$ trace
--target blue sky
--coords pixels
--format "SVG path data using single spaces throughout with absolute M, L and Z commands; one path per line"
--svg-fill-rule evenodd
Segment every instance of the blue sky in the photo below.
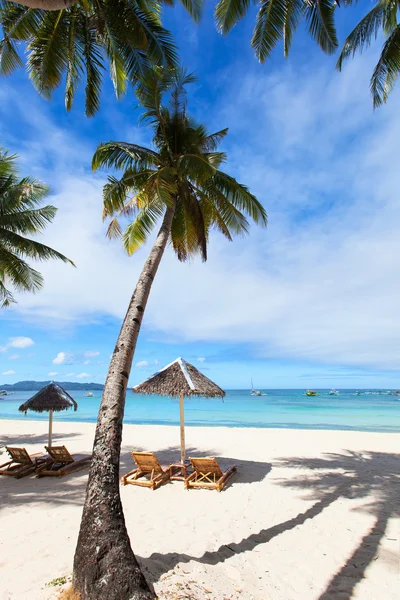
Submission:
M 135 384 L 180 355 L 197 365 L 225 388 L 249 387 L 251 377 L 257 387 L 399 387 L 400 346 L 399 293 L 400 223 L 398 149 L 400 126 L 398 114 L 399 90 L 394 92 L 387 105 L 373 113 L 368 81 L 380 44 L 348 64 L 341 75 L 334 70 L 335 58 L 325 56 L 302 31 L 295 39 L 290 59 L 284 62 L 280 46 L 267 64 L 258 65 L 249 46 L 254 13 L 224 39 L 215 32 L 210 4 L 200 26 L 194 26 L 180 8 L 166 10 L 165 23 L 175 33 L 184 65 L 200 78 L 190 91 L 190 110 L 212 130 L 230 127 L 223 148 L 228 154 L 227 170 L 256 193 L 269 212 L 268 230 L 252 227 L 250 236 L 230 244 L 216 235 L 211 239 L 208 263 L 196 260 L 182 266 L 168 250 L 153 288 L 132 369 L 130 384 Z M 53 189 L 51 201 L 60 211 L 42 239 L 75 260 L 78 269 L 55 262 L 39 265 L 47 283 L 40 294 L 19 296 L 18 305 L 0 315 L 0 384 L 27 379 L 46 379 L 103 382 L 119 327 L 148 248 L 128 258 L 118 244 L 105 240 L 105 226 L 101 220 L 101 188 L 107 173 L 91 173 L 89 161 L 98 142 L 115 139 L 149 144 L 149 133 L 138 122 L 135 99 L 131 93 L 118 103 L 107 80 L 100 114 L 91 119 L 84 118 L 80 96 L 71 113 L 65 113 L 61 90 L 48 103 L 36 94 L 23 70 L 0 82 L 0 143 L 19 155 L 21 171 L 46 181 Z M 339 12 L 339 30 L 342 41 L 364 9 L 360 6 Z

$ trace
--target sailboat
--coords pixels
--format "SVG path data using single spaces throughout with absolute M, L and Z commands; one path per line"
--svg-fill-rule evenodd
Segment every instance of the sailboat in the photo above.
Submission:
M 258 390 L 254 389 L 253 384 L 252 378 L 251 380 L 251 388 L 250 395 L 253 396 L 261 396 L 262 394 L 260 390 Z
M 86 393 L 86 397 L 93 397 L 93 393 L 90 391 L 89 391 Z

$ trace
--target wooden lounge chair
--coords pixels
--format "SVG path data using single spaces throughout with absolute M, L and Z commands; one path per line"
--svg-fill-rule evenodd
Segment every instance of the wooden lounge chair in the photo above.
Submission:
M 49 457 L 41 453 L 37 453 L 29 455 L 25 448 L 5 447 L 12 460 L 0 465 L 0 475 L 6 475 L 13 476 L 16 478 L 20 478 L 32 473 L 41 465 L 45 464 Z
M 51 447 L 45 446 L 50 458 L 45 464 L 37 469 L 37 477 L 52 476 L 56 476 L 60 477 L 87 466 L 93 456 L 72 456 L 65 446 L 53 446 Z
M 185 488 L 188 489 L 197 487 L 202 488 L 215 489 L 219 492 L 223 489 L 227 482 L 237 470 L 236 466 L 232 466 L 224 472 L 222 470 L 215 458 L 189 458 L 194 471 L 191 475 L 185 479 Z
M 131 451 L 132 457 L 138 467 L 121 478 L 121 483 L 125 485 L 129 484 L 150 487 L 154 490 L 170 479 L 170 471 L 169 467 L 162 467 L 159 463 L 157 458 L 154 453 L 144 452 L 137 452 Z

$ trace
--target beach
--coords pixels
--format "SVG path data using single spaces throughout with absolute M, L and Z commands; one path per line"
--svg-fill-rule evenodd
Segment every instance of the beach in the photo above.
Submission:
M 186 432 L 187 456 L 214 456 L 225 466 L 237 465 L 238 473 L 221 493 L 207 490 L 185 490 L 181 481 L 169 483 L 154 491 L 136 486 L 121 487 L 121 495 L 131 544 L 147 578 L 160 598 L 170 599 L 323 600 L 393 600 L 399 596 L 399 559 L 400 435 L 395 433 L 211 427 L 187 427 Z M 7 476 L 0 479 L 1 600 L 49 600 L 57 597 L 61 587 L 45 585 L 58 578 L 70 576 L 84 498 L 87 469 L 64 478 L 36 478 L 31 476 L 18 480 Z M 179 458 L 179 431 L 177 426 L 124 425 L 120 475 L 132 469 L 130 449 L 155 451 L 162 465 L 172 463 Z M 47 441 L 47 425 L 43 420 L 1 420 L 0 445 L 23 446 L 33 452 L 42 450 Z M 55 420 L 53 445 L 65 444 L 71 452 L 91 452 L 95 424 Z M 0 463 L 6 462 L 7 454 L 0 454 Z

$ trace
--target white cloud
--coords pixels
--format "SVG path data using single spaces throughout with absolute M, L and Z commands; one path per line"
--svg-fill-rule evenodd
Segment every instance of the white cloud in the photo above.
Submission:
M 65 377 L 71 377 L 75 375 L 74 373 L 69 373 L 65 374 Z
M 6 352 L 8 349 L 8 347 L 6 346 L 0 346 L 0 353 Z
M 91 363 L 91 361 L 89 360 L 87 360 L 82 363 L 85 365 L 87 365 Z
M 91 358 L 96 357 L 100 355 L 100 352 L 96 351 L 85 351 L 84 356 L 87 358 Z
M 14 354 L 12 355 L 11 355 L 8 357 L 10 361 L 11 360 L 16 360 L 22 357 L 20 356 L 22 355 Z
M 5 376 L 15 375 L 17 373 L 13 370 L 9 370 L 4 372 L 1 374 Z
M 59 352 L 56 357 L 56 358 L 53 359 L 52 363 L 57 365 L 64 364 L 68 364 L 73 360 L 73 356 L 71 353 L 65 352 Z
M 53 377 L 51 376 L 55 376 L 59 373 L 55 372 L 50 372 L 49 371 L 48 376 Z
M 136 367 L 140 367 L 139 368 L 143 367 L 147 367 L 148 365 L 148 361 L 144 360 L 140 361 L 139 360 L 136 364 Z
M 159 362 L 156 358 L 154 361 L 154 365 L 157 365 L 155 366 L 159 365 Z
M 397 156 L 400 122 L 397 112 L 400 88 L 391 95 L 388 104 L 373 113 L 367 90 L 372 62 L 368 54 L 351 62 L 341 75 L 334 72 L 325 56 L 322 69 L 308 62 L 307 69 L 253 72 L 250 66 L 241 77 L 242 85 L 232 90 L 229 83 L 221 83 L 222 106 L 216 105 L 207 120 L 218 119 L 217 127 L 232 125 L 225 146 L 230 157 L 227 168 L 259 196 L 269 212 L 269 228 L 265 231 L 251 226 L 251 235 L 232 244 L 212 235 L 208 263 L 179 264 L 169 249 L 156 277 L 146 313 L 145 328 L 156 336 L 175 341 L 216 341 L 253 344 L 261 357 L 285 357 L 353 365 L 371 365 L 384 368 L 400 368 L 398 301 L 400 293 L 400 206 L 397 199 L 400 182 Z M 54 223 L 45 233 L 42 240 L 75 259 L 78 269 L 52 261 L 39 266 L 47 282 L 41 294 L 18 296 L 19 305 L 11 309 L 19 316 L 47 323 L 90 322 L 102 316 L 123 317 L 148 247 L 132 259 L 124 255 L 119 244 L 105 241 L 99 206 L 104 175 L 93 176 L 83 170 L 65 150 L 56 150 L 62 140 L 64 149 L 80 143 L 69 133 L 63 137 L 57 127 L 46 121 L 45 128 L 49 140 L 54 129 L 56 141 L 52 146 L 57 166 L 51 174 L 56 192 L 51 201 L 60 208 Z M 85 147 L 73 154 L 89 162 L 90 154 Z M 105 286 L 102 272 L 112 273 L 112 284 Z M 20 153 L 31 159 L 33 146 L 25 146 Z M 176 295 L 177 282 L 183 282 L 187 293 Z M 14 98 L 23 119 L 25 103 Z
M 76 378 L 82 378 L 80 379 L 88 378 L 92 375 L 83 372 L 83 373 L 78 374 L 77 373 Z
M 10 347 L 23 349 L 31 346 L 35 343 L 34 342 L 31 338 L 27 337 L 13 337 L 9 339 L 11 340 L 8 345 Z
M 62 352 L 59 352 L 56 357 L 52 362 L 54 364 L 63 364 L 66 358 L 66 353 Z
M 206 358 L 204 357 L 198 357 L 197 360 L 198 362 L 202 363 L 206 361 Z

